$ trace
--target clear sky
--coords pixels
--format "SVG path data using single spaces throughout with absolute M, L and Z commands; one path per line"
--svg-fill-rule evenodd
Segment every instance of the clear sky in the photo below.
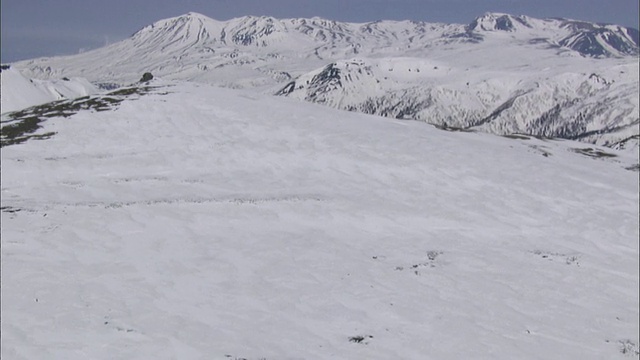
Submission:
M 467 23 L 487 11 L 500 12 L 537 17 L 563 17 L 597 22 L 612 23 L 638 28 L 638 0 L 109 0 L 1 0 L 1 59 L 2 63 L 43 56 L 70 54 L 97 47 L 126 38 L 139 29 L 158 20 L 194 11 L 219 20 L 223 20 L 246 15 L 267 15 L 281 18 L 318 16 L 338 21 L 365 22 L 383 19 Z

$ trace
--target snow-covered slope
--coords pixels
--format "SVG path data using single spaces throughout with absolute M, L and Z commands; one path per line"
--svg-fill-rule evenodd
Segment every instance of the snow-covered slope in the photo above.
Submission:
M 570 141 L 547 141 L 524 137 L 509 138 L 477 133 L 439 131 L 425 124 L 344 112 L 298 101 L 194 84 L 153 84 L 149 87 L 123 89 L 107 95 L 55 105 L 66 117 L 51 116 L 50 108 L 39 109 L 45 116 L 30 140 L 2 147 L 2 250 L 2 359 L 329 359 L 626 359 L 638 356 L 639 317 L 638 172 L 625 169 L 637 163 L 637 152 L 626 153 Z M 3 134 L 20 132 L 21 119 L 3 117 Z
M 597 57 L 626 56 L 637 56 L 639 52 L 638 46 L 640 45 L 638 30 L 617 25 L 609 24 L 600 24 L 559 18 L 555 19 L 538 19 L 525 16 L 514 16 L 509 14 L 493 13 L 488 13 L 472 21 L 467 30 L 471 33 L 486 35 L 493 33 L 508 33 L 513 37 L 519 37 L 534 42 L 546 42 L 551 46 L 564 47 L 575 51 L 585 56 Z
M 0 74 L 1 82 L 1 93 L 0 97 L 2 113 L 14 111 L 35 105 L 46 103 L 57 100 L 70 99 L 91 94 L 98 92 L 97 88 L 86 80 L 82 78 L 67 78 L 56 80 L 46 80 L 28 79 L 15 69 L 4 65 Z
M 638 138 L 640 122 L 638 99 L 638 35 L 636 30 L 612 25 L 602 25 L 563 19 L 543 19 L 490 13 L 478 18 L 467 27 L 464 34 L 441 37 L 439 46 L 430 46 L 423 52 L 412 52 L 410 57 L 354 58 L 332 62 L 296 78 L 275 93 L 338 108 L 397 118 L 422 120 L 440 126 L 470 128 L 500 134 L 524 133 L 539 136 L 575 139 L 614 147 Z M 468 43 L 452 44 L 450 39 L 466 39 Z
M 396 118 L 421 120 L 441 126 L 475 129 L 498 134 L 520 133 L 541 136 L 575 139 L 609 146 L 613 146 L 639 135 L 638 64 L 600 62 L 588 59 L 575 59 L 560 66 L 554 66 L 555 59 L 529 53 L 533 57 L 538 56 L 538 65 L 546 63 L 546 68 L 514 68 L 508 65 L 501 71 L 490 69 L 469 70 L 473 62 L 454 65 L 442 58 L 387 58 L 370 60 L 356 59 L 335 62 L 299 77 L 282 88 L 275 94 L 323 104 L 342 109 Z
M 614 146 L 638 136 L 638 30 L 614 25 L 603 25 L 566 19 L 543 19 L 488 12 L 467 25 L 400 21 L 384 21 L 356 24 L 319 19 L 280 19 L 250 16 L 223 21 L 218 21 L 196 13 L 159 21 L 142 29 L 127 39 L 109 46 L 73 56 L 30 60 L 14 64 L 29 77 L 42 78 L 80 76 L 107 87 L 132 83 L 147 71 L 163 78 L 195 81 L 235 88 L 255 88 L 260 92 L 285 95 L 347 109 L 407 119 L 423 120 L 434 124 L 476 129 L 501 134 L 519 132 L 540 136 L 556 136 Z
M 328 60 L 345 58 L 362 52 L 366 54 L 396 54 L 414 46 L 420 48 L 445 35 L 464 32 L 464 25 L 431 24 L 426 23 L 387 21 L 363 24 L 337 22 L 319 18 L 305 19 L 281 19 L 248 16 L 225 21 L 218 21 L 196 13 L 190 13 L 178 17 L 162 20 L 145 27 L 127 39 L 103 48 L 71 56 L 30 60 L 14 64 L 35 77 L 58 77 L 70 74 L 85 76 L 95 82 L 117 82 L 125 84 L 137 80 L 142 72 L 149 71 L 166 78 L 208 82 L 236 87 L 250 87 L 273 84 L 290 80 L 292 74 L 298 75 L 323 64 Z

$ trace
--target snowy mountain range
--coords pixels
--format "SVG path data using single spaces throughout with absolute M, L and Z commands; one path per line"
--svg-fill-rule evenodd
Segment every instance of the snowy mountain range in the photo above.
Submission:
M 36 59 L 12 64 L 27 77 L 39 79 L 58 79 L 64 77 L 82 77 L 101 87 L 112 88 L 134 82 L 146 71 L 166 79 L 195 81 L 235 88 L 246 88 L 323 104 L 342 109 L 402 119 L 416 119 L 443 127 L 483 131 L 501 134 L 521 133 L 547 137 L 561 137 L 616 147 L 638 142 L 640 119 L 638 101 L 638 33 L 636 29 L 564 19 L 542 19 L 489 12 L 467 25 L 401 21 L 380 21 L 360 24 L 337 22 L 319 18 L 303 19 L 280 19 L 248 16 L 220 22 L 197 13 L 189 13 L 178 17 L 162 20 L 141 29 L 129 38 L 106 47 L 72 56 Z

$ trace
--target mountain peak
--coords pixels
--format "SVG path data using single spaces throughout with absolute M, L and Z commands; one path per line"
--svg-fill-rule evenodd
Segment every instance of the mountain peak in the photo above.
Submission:
M 205 23 L 212 22 L 217 22 L 217 21 L 207 16 L 200 13 L 194 12 L 189 12 L 182 15 L 177 16 L 160 20 L 146 27 L 154 28 L 170 26 L 174 26 L 177 24 Z
M 156 22 L 175 21 L 179 20 L 181 21 L 200 20 L 204 19 L 211 20 L 209 17 L 200 13 L 194 12 L 187 12 L 187 13 L 180 15 L 164 19 L 158 21 Z
M 511 32 L 516 31 L 520 28 L 532 28 L 528 17 L 520 15 L 521 16 L 516 16 L 504 13 L 496 13 L 488 12 L 478 17 L 468 26 L 471 31 L 504 31 Z
M 175 17 L 160 20 L 143 28 L 134 34 L 131 39 L 139 48 L 143 48 L 150 52 L 156 51 L 165 52 L 178 50 L 201 45 L 208 41 L 218 33 L 222 23 L 197 12 L 188 12 L 188 13 Z
M 185 14 L 181 16 L 183 17 L 196 18 L 208 18 L 206 19 L 210 18 L 200 13 L 191 11 Z

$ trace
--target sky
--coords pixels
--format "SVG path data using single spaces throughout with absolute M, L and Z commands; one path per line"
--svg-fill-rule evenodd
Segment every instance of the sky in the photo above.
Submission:
M 393 20 L 411 20 L 432 22 L 467 23 L 486 12 L 500 12 L 537 17 L 561 17 L 605 23 L 613 23 L 638 28 L 639 0 L 424 0 L 109 0 L 2 0 L 0 4 L 1 10 L 1 47 L 0 60 L 4 63 L 39 57 L 72 54 L 95 48 L 124 39 L 143 27 L 158 20 L 195 11 L 215 19 L 223 20 L 246 15 L 265 15 L 284 18 L 317 16 L 339 21 L 362 22 L 386 19 Z

